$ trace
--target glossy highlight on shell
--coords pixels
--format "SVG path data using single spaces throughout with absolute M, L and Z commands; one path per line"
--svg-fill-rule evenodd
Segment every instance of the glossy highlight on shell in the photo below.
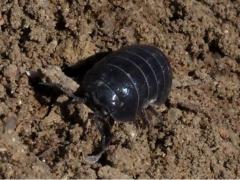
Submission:
M 152 103 L 164 103 L 168 96 L 171 88 L 172 80 L 172 71 L 168 60 L 161 50 L 153 46 L 145 45 L 132 45 L 119 50 L 108 55 L 101 60 L 90 69 L 84 77 L 82 85 L 85 95 L 91 99 L 91 96 L 94 105 L 106 110 L 103 111 L 109 112 L 114 119 L 125 121 L 133 120 L 140 111 Z

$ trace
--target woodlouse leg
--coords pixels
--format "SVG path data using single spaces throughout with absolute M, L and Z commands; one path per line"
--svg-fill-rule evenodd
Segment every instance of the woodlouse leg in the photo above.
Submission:
M 48 104 L 48 109 L 46 113 L 43 117 L 43 118 L 47 117 L 50 113 L 59 96 L 65 94 L 63 95 L 69 96 L 67 97 L 71 99 L 68 101 L 75 103 L 83 103 L 86 101 L 82 98 L 78 97 L 73 94 L 70 89 L 67 89 L 62 86 L 59 84 L 51 83 L 39 82 L 37 86 L 38 86 L 38 88 L 47 90 L 51 91 L 52 96 L 51 97 L 50 102 Z
M 105 148 L 109 145 L 112 134 L 111 136 L 111 124 L 110 126 L 109 122 L 106 121 L 101 119 L 98 119 L 94 122 L 96 122 L 96 125 L 101 135 L 101 145 L 102 149 L 107 149 Z
M 96 153 L 93 154 L 95 155 L 90 155 L 86 157 L 86 159 L 88 162 L 93 164 L 99 161 L 99 160 L 105 152 L 110 143 L 112 135 L 111 133 L 111 129 L 112 125 L 110 123 L 110 117 L 109 117 L 105 119 L 101 118 L 98 114 L 97 112 L 94 119 L 94 121 L 101 135 L 101 142 L 100 151 Z
M 73 100 L 76 101 L 80 101 L 81 98 L 78 97 L 74 95 L 74 94 L 71 90 L 64 87 L 60 84 L 53 83 L 39 82 L 40 87 L 41 86 L 44 86 L 52 89 L 59 95 L 63 94 L 67 96 Z
M 146 109 L 144 108 L 140 113 L 140 115 L 142 119 L 144 122 L 144 126 L 146 127 L 147 125 L 148 129 L 151 125 L 149 118 L 150 118 L 148 113 Z
M 151 128 L 159 128 L 161 129 L 166 126 L 164 122 L 164 119 L 162 113 L 156 110 L 153 106 L 149 105 L 147 108 L 148 111 L 154 116 L 156 117 L 154 118 L 152 118 L 151 122 L 150 126 L 151 124 Z M 150 131 L 149 131 L 150 133 L 152 132 Z
M 161 113 L 156 110 L 155 109 L 155 108 L 150 105 L 146 108 L 153 114 L 153 115 L 157 117 L 158 120 L 159 118 L 160 122 L 162 122 L 163 118 Z
M 50 113 L 52 111 L 52 107 L 53 108 L 56 101 L 58 97 L 54 96 L 52 98 L 51 96 L 50 102 L 48 104 L 48 109 L 44 116 L 41 118 L 43 119 L 47 117 Z

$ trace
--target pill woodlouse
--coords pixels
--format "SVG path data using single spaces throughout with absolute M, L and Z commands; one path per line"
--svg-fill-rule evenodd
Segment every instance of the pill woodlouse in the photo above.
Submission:
M 105 57 L 92 68 L 88 71 L 83 80 L 82 85 L 84 97 L 86 97 L 90 105 L 96 107 L 105 114 L 110 114 L 115 120 L 128 121 L 135 119 L 136 115 L 144 108 L 145 108 L 152 103 L 164 103 L 168 96 L 171 87 L 172 77 L 171 67 L 167 58 L 158 48 L 147 45 L 134 45 L 119 50 Z
M 59 91 L 55 91 L 54 99 L 56 100 L 57 94 L 65 94 L 71 99 L 76 102 L 77 101 L 85 103 L 94 111 L 96 115 L 94 119 L 99 130 L 102 136 L 102 150 L 95 156 L 91 156 L 90 159 L 95 163 L 101 156 L 109 142 L 110 131 L 111 127 L 107 121 L 111 118 L 117 121 L 132 121 L 137 117 L 135 116 L 154 103 L 160 104 L 165 102 L 170 92 L 172 81 L 172 71 L 168 60 L 161 50 L 153 46 L 147 45 L 133 45 L 121 49 L 107 55 L 101 59 L 88 70 L 81 81 L 80 83 L 77 77 L 75 77 L 76 81 L 80 84 L 80 91 L 71 94 L 68 90 L 64 88 L 59 84 L 55 84 L 43 82 L 38 82 L 38 87 L 56 88 Z

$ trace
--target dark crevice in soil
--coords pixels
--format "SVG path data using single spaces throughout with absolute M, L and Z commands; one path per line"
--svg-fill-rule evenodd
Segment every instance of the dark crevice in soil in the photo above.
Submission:
M 183 8 L 185 7 L 182 7 L 181 3 L 179 3 L 175 1 L 174 1 L 170 3 L 172 8 L 173 8 L 172 12 L 172 16 L 170 17 L 169 18 L 170 21 L 175 21 L 180 20 L 178 19 L 184 20 L 185 16 L 186 18 L 187 13 L 185 9 Z
M 155 141 L 155 146 L 158 148 L 160 148 L 162 152 L 167 153 L 167 149 L 172 147 L 172 145 L 168 145 L 166 144 L 169 140 L 172 141 L 172 136 L 173 138 L 175 134 L 174 131 L 166 131 L 165 134 L 166 135 L 162 138 L 157 138 L 156 143 Z
M 89 11 L 93 10 L 92 9 L 92 7 L 88 4 L 87 3 L 84 7 L 83 12 L 85 14 Z
M 199 78 L 197 75 L 195 70 L 190 71 L 188 72 L 188 76 L 189 76 L 194 80 L 198 80 Z
M 63 31 L 66 30 L 66 21 L 63 15 L 61 10 L 58 10 L 56 14 L 57 19 L 57 23 L 56 24 L 55 29 L 59 31 Z
M 34 14 L 32 14 L 26 10 L 29 8 L 26 6 L 24 6 L 23 9 L 23 13 L 30 18 L 30 19 L 35 20 L 36 16 L 35 18 Z
M 218 44 L 218 41 L 217 40 L 213 40 L 211 41 L 210 41 L 208 45 L 209 45 L 209 51 L 213 53 L 214 54 L 218 54 L 222 57 L 226 56 L 225 55 L 222 51 Z
M 18 44 L 20 48 L 22 51 L 22 52 L 26 52 L 27 51 L 25 45 L 26 41 L 29 41 L 30 40 L 30 36 L 31 30 L 30 28 L 23 28 L 21 31 L 21 36 L 19 40 L 19 43 Z
M 105 152 L 99 160 L 98 163 L 102 165 L 103 166 L 104 166 L 108 165 L 112 167 L 113 166 L 113 162 L 109 161 L 107 158 L 107 153 L 109 152 L 106 152 L 106 154 Z
M 8 59 L 9 57 L 6 52 L 4 52 L 0 54 L 1 58 L 4 59 Z

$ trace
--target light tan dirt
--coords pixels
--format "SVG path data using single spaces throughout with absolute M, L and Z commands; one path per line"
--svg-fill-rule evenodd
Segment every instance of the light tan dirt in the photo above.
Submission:
M 39 0 L 0 0 L 0 161 L 0 178 L 129 178 L 240 178 L 240 28 L 240 0 L 210 1 L 205 0 L 181 1 L 175 0 L 163 1 L 159 0 L 137 1 L 111 0 L 93 0 L 85 1 L 61 0 L 57 1 Z M 73 64 L 99 52 L 114 50 L 134 43 L 153 44 L 162 49 L 170 59 L 173 69 L 174 78 L 172 91 L 167 104 L 156 108 L 162 112 L 163 119 L 160 123 L 155 117 L 151 117 L 154 127 L 150 129 L 137 127 L 133 124 L 118 123 L 114 125 L 113 130 L 114 137 L 108 151 L 98 164 L 88 164 L 84 158 L 95 149 L 95 144 L 99 141 L 99 135 L 91 118 L 83 108 L 71 105 L 67 114 L 62 114 L 63 105 L 56 106 L 47 118 L 42 119 L 47 110 L 46 106 L 37 98 L 25 72 L 53 65 L 61 66 L 65 63 Z

